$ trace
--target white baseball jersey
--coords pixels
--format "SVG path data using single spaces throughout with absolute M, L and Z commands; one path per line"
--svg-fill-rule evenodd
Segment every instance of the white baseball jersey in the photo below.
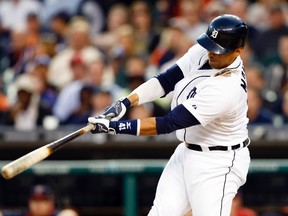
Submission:
M 181 129 L 176 132 L 177 138 L 183 141 L 177 147 L 174 153 L 165 167 L 158 184 L 153 205 L 148 215 L 151 216 L 162 216 L 166 215 L 177 216 L 182 216 L 192 209 L 193 216 L 229 216 L 233 198 L 237 192 L 238 188 L 245 183 L 249 167 L 250 161 L 249 149 L 246 147 L 240 147 L 236 149 L 228 148 L 225 150 L 219 150 L 212 151 L 207 147 L 220 146 L 232 146 L 242 143 L 248 136 L 247 126 L 248 120 L 246 116 L 247 110 L 247 99 L 246 80 L 242 62 L 240 57 L 237 57 L 233 63 L 226 68 L 234 72 L 217 75 L 224 70 L 210 69 L 208 62 L 208 52 L 197 43 L 182 57 L 176 63 L 181 71 L 177 70 L 173 71 L 182 75 L 169 78 L 172 84 L 176 83 L 174 90 L 174 95 L 171 106 L 172 109 L 181 104 L 201 123 L 187 128 Z M 201 150 L 188 149 L 187 143 L 199 145 Z M 165 79 L 161 79 L 162 86 L 166 85 Z
M 202 124 L 179 130 L 176 132 L 178 140 L 205 146 L 211 146 L 215 145 L 230 146 L 244 141 L 248 136 L 248 132 L 246 127 L 248 122 L 246 115 L 248 107 L 247 102 L 246 80 L 242 62 L 240 57 L 237 57 L 235 61 L 226 68 L 235 71 L 227 76 L 213 76 L 224 69 L 201 69 L 202 65 L 208 61 L 208 53 L 204 48 L 199 45 L 195 45 L 181 58 L 176 62 L 184 74 L 184 78 L 176 84 L 172 104 L 172 109 L 179 104 L 183 104 L 197 119 Z M 209 92 L 204 90 L 211 87 Z

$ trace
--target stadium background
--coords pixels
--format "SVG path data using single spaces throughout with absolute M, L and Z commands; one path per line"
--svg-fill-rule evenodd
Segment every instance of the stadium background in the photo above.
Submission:
M 87 116 L 99 114 L 112 101 L 126 94 L 147 79 L 161 72 L 170 65 L 192 45 L 199 34 L 205 31 L 210 20 L 219 14 L 226 13 L 236 14 L 245 20 L 249 26 L 249 40 L 242 57 L 246 68 L 249 90 L 249 132 L 252 142 L 250 146 L 252 161 L 247 183 L 241 190 L 245 206 L 252 208 L 261 216 L 272 212 L 278 215 L 287 215 L 288 195 L 287 129 L 288 105 L 287 100 L 288 54 L 288 26 L 287 1 L 279 0 L 261 0 L 257 1 L 233 0 L 161 0 L 154 1 L 72 0 L 29 0 L 11 1 L 1 0 L 0 5 L 0 127 L 0 164 L 2 165 L 23 155 L 36 148 L 61 137 L 86 124 Z M 156 137 L 111 136 L 86 134 L 73 142 L 33 168 L 11 180 L 0 179 L 0 209 L 16 210 L 25 208 L 28 189 L 36 183 L 44 183 L 50 185 L 56 193 L 58 209 L 73 205 L 83 215 L 146 215 L 153 201 L 156 185 L 162 169 L 178 143 L 173 134 Z M 150 115 L 161 115 L 169 109 L 169 97 L 128 112 L 125 118 L 143 117 Z

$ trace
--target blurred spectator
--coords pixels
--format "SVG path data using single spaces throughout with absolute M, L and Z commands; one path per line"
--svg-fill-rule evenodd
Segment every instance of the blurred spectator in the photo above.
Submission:
M 3 211 L 2 214 L 4 216 L 56 216 L 57 214 L 56 206 L 55 201 L 55 195 L 51 188 L 47 185 L 37 184 L 32 187 L 30 193 L 28 197 L 28 205 L 27 210 L 19 212 L 11 211 Z M 1 216 L 1 211 L 0 214 Z
M 252 47 L 255 49 L 255 53 L 257 60 L 261 62 L 263 65 L 267 66 L 272 63 L 279 60 L 278 51 L 278 42 L 281 36 L 286 35 L 288 35 L 288 27 L 286 24 L 283 5 L 277 4 L 278 5 L 273 5 L 269 10 L 269 21 L 270 25 L 268 29 L 264 31 L 256 38 L 255 44 L 256 45 Z
M 11 42 L 9 45 L 7 54 L 8 65 L 9 69 L 11 69 L 14 78 L 20 74 L 26 72 L 26 67 L 28 62 L 32 60 L 34 56 L 34 52 L 33 48 L 28 46 L 27 41 L 27 32 L 22 30 L 14 30 L 12 31 L 11 32 L 11 39 L 10 37 Z
M 175 17 L 170 20 L 169 24 L 172 26 L 178 27 L 182 29 L 192 40 L 196 41 L 196 40 L 199 36 L 201 34 L 207 30 L 207 24 L 203 22 L 202 22 L 201 18 L 202 6 L 202 1 L 198 0 L 184 0 L 180 1 L 180 9 L 181 13 L 179 17 Z
M 104 30 L 104 31 L 98 34 L 93 37 L 93 44 L 103 50 L 105 54 L 108 54 L 108 51 L 112 48 L 113 44 L 117 42 L 117 30 L 122 26 L 128 24 L 128 7 L 123 4 L 114 4 L 116 5 L 111 5 L 108 12 L 107 19 L 107 25 Z
M 176 52 L 181 49 L 178 45 L 181 41 L 183 39 L 187 39 L 186 35 L 183 30 L 177 27 L 167 27 L 162 31 L 161 35 L 161 39 L 159 44 L 152 54 L 150 55 L 149 64 L 154 66 L 159 70 L 160 67 L 164 64 L 173 59 L 177 58 L 176 56 Z M 192 40 L 189 41 L 187 40 L 183 43 L 189 42 L 186 44 L 187 46 L 191 45 Z
M 220 15 L 221 15 L 225 13 L 225 7 L 222 1 L 214 0 L 210 0 L 212 1 L 208 1 L 208 2 L 203 9 L 203 19 L 205 23 L 209 23 L 215 18 Z
M 99 89 L 110 89 L 108 90 L 112 92 L 113 98 L 119 98 L 119 92 L 120 92 L 122 88 L 113 82 L 115 80 L 113 71 L 109 64 L 105 64 L 104 60 L 100 59 L 96 61 L 92 61 L 88 66 L 88 71 L 87 84 L 88 84 L 94 87 L 92 88 Z
M 258 1 L 253 1 L 250 5 L 248 10 L 248 14 L 247 18 L 249 23 L 254 26 L 258 28 L 260 31 L 267 30 L 265 29 L 269 28 L 269 8 L 274 5 L 278 4 L 286 1 L 280 0 L 256 0 Z
M 9 103 L 8 99 L 4 93 L 2 92 L 0 92 L 0 111 L 1 113 L 7 111 L 9 107 Z
M 172 59 L 166 62 L 161 66 L 159 71 L 160 73 L 164 71 L 173 64 L 192 47 L 195 43 L 195 41 L 191 40 L 188 36 L 181 31 L 177 33 L 176 32 L 172 33 L 171 37 L 171 41 L 170 52 L 172 52 L 174 56 Z
M 62 210 L 56 215 L 59 216 L 80 216 L 79 214 L 75 209 L 71 208 L 67 208 Z
M 51 188 L 47 185 L 35 185 L 32 189 L 30 194 L 28 203 L 29 211 L 27 215 L 36 216 L 52 216 L 56 215 L 55 202 L 55 196 Z
M 246 75 L 247 82 L 249 86 L 256 89 L 261 92 L 263 91 L 263 90 L 266 86 L 266 81 L 265 79 L 262 71 L 263 71 L 261 67 L 253 66 L 249 67 L 247 67 L 245 71 Z
M 124 69 L 124 65 L 127 59 L 131 56 L 136 54 L 135 45 L 135 40 L 133 28 L 129 25 L 124 25 L 126 26 L 121 26 L 117 31 L 117 41 L 114 45 L 109 52 L 109 57 L 111 66 L 114 73 L 115 79 L 115 83 L 121 87 L 126 87 L 127 84 L 126 81 Z
M 68 46 L 67 42 L 66 38 L 67 39 L 68 30 L 70 18 L 69 14 L 65 11 L 59 11 L 59 12 L 52 16 L 51 20 L 49 22 L 49 28 L 52 33 L 53 35 L 54 33 L 55 41 L 55 52 L 58 53 L 62 50 Z
M 71 114 L 77 110 L 80 105 L 80 92 L 84 85 L 87 77 L 87 65 L 84 61 L 83 57 L 81 55 L 75 54 L 77 55 L 73 56 L 70 62 L 70 67 L 72 71 L 73 79 L 70 83 L 65 86 L 60 92 L 54 107 L 53 108 L 53 113 L 60 121 L 62 123 L 66 122 L 66 121 Z
M 125 71 L 126 79 L 128 90 L 129 91 L 136 88 L 146 81 L 146 65 L 147 67 L 146 61 L 142 58 L 136 55 L 128 58 L 125 64 Z
M 259 31 L 254 25 L 250 24 L 248 17 L 248 11 L 249 1 L 247 0 L 235 0 L 227 3 L 226 8 L 226 13 L 232 14 L 237 16 L 244 20 L 247 23 L 249 35 L 248 33 L 248 45 L 254 49 L 253 47 L 257 38 L 259 34 Z
M 40 101 L 39 94 L 37 90 L 38 88 L 37 83 L 34 77 L 29 74 L 25 74 L 20 76 L 16 79 L 16 86 L 17 92 L 16 99 L 15 103 L 12 103 L 10 107 L 5 116 L 4 123 L 9 125 L 13 125 L 18 130 L 30 130 L 34 129 L 38 125 L 42 125 L 43 120 L 45 116 L 51 114 L 51 110 L 47 107 L 43 107 Z
M 243 66 L 244 64 L 245 68 L 248 67 L 252 67 L 256 65 L 262 65 L 260 64 L 256 61 L 254 51 L 252 47 L 251 47 L 249 43 L 247 43 L 240 55 L 241 55 L 241 58 L 243 62 Z
M 254 87 L 249 87 L 249 84 L 248 87 L 248 91 L 247 89 L 248 95 L 248 111 L 247 116 L 249 119 L 249 124 L 268 124 L 273 125 L 273 121 L 275 116 L 274 113 L 267 109 L 268 108 L 263 107 L 263 99 L 259 90 Z
M 159 33 L 157 29 L 155 27 L 152 22 L 152 16 L 149 5 L 146 1 L 140 0 L 139 0 L 132 2 L 132 3 L 130 7 L 131 12 L 130 17 L 130 22 L 132 26 L 134 31 L 135 43 L 136 54 L 140 55 L 143 57 L 148 58 L 149 54 L 155 49 L 159 42 Z
M 286 125 L 288 122 L 288 90 L 284 91 L 282 99 L 282 113 L 283 121 Z
M 103 27 L 104 23 L 104 16 L 103 11 L 98 1 L 92 0 L 63 0 L 59 1 L 51 0 L 42 0 L 43 2 L 43 8 L 41 12 L 41 18 L 42 22 L 47 24 L 55 14 L 56 14 L 60 11 L 65 11 L 72 17 L 76 16 L 80 16 L 85 17 L 88 21 L 91 27 L 90 28 L 91 33 L 94 34 L 100 32 Z
M 50 50 L 53 45 L 51 42 L 44 40 L 40 36 L 40 24 L 32 24 L 30 27 L 31 31 L 29 32 L 20 30 L 20 31 L 17 30 L 11 31 L 10 38 L 10 42 L 6 48 L 7 52 L 4 61 L 7 61 L 7 66 L 4 72 L 4 76 L 10 74 L 11 79 L 5 80 L 4 78 L 4 87 L 6 88 L 10 83 L 12 81 L 19 75 L 30 71 L 33 67 L 36 58 L 41 55 L 47 55 L 52 56 L 53 54 Z M 31 15 L 33 18 L 31 19 L 38 19 Z M 37 23 L 39 21 L 32 21 Z
M 42 7 L 40 1 L 36 0 L 4 0 L 0 2 L 0 19 L 3 27 L 6 29 L 16 31 L 14 30 L 26 29 L 27 25 L 26 20 L 29 14 L 38 14 Z
M 65 125 L 71 124 L 69 125 L 82 124 L 86 124 L 87 122 L 88 117 L 91 116 L 92 108 L 92 104 L 93 88 L 90 86 L 83 86 L 80 91 L 79 93 L 80 95 L 80 101 L 79 105 L 67 118 L 62 124 L 67 124 Z
M 284 89 L 286 89 L 288 85 L 288 34 L 280 37 L 278 43 L 278 51 L 280 59 L 280 61 L 281 62 L 272 64 L 266 69 L 265 78 L 267 83 L 267 87 L 276 93 L 277 93 L 278 96 L 282 96 Z
M 85 17 L 86 17 L 90 24 L 91 28 L 90 27 L 91 36 L 93 36 L 97 34 L 102 31 L 105 23 L 105 19 L 103 9 L 101 6 L 100 1 L 96 0 L 81 0 L 81 1 L 77 8 L 77 15 L 79 15 Z
M 7 60 L 8 54 L 8 45 L 9 45 L 11 41 L 10 40 L 10 31 L 4 28 L 0 19 L 0 75 L 4 74 L 3 73 L 3 72 L 8 66 L 8 58 Z M 0 79 L 2 83 L 2 75 L 1 77 Z
M 103 113 L 108 106 L 113 103 L 114 99 L 110 91 L 103 89 L 99 88 L 101 89 L 95 89 L 92 99 L 92 116 L 97 116 L 103 114 Z
M 43 32 L 42 26 L 38 16 L 36 13 L 32 13 L 28 14 L 28 15 L 26 19 L 27 25 L 26 31 L 27 33 L 27 42 L 26 42 L 28 47 L 35 47 L 38 42 L 39 42 L 41 37 L 41 33 Z
M 101 88 L 104 82 L 109 82 L 108 78 L 107 81 L 103 81 L 106 79 L 105 76 L 105 62 L 101 59 L 100 59 L 96 61 L 92 61 L 88 66 L 88 75 L 87 82 L 93 86 L 93 87 L 97 88 Z M 112 76 L 112 80 L 113 82 L 113 78 Z M 111 84 L 110 82 L 108 85 Z
M 69 46 L 65 49 L 55 55 L 51 62 L 48 73 L 48 82 L 53 85 L 57 87 L 57 89 L 61 90 L 67 84 L 72 81 L 73 77 L 70 66 L 70 62 L 75 54 L 80 55 L 83 59 L 86 65 L 87 64 L 92 61 L 97 59 L 102 58 L 102 53 L 95 47 L 90 44 L 90 35 L 89 37 L 90 30 L 90 26 L 86 19 L 82 17 L 74 17 L 71 21 L 69 28 L 68 41 L 69 39 Z
M 156 0 L 154 6 L 153 4 L 153 8 L 151 10 L 153 15 L 153 19 L 157 21 L 154 24 L 156 28 L 160 29 L 164 27 L 168 26 L 168 22 L 171 17 L 174 16 L 175 10 L 174 12 L 175 6 L 178 2 L 177 1 L 165 0 Z
M 243 198 L 241 192 L 238 192 L 234 198 L 232 203 L 231 212 L 230 216 L 256 216 L 258 215 L 256 211 L 250 208 L 246 207 L 245 206 L 243 202 Z
M 51 113 L 58 96 L 58 93 L 53 86 L 50 86 L 47 80 L 48 66 L 50 62 L 50 58 L 48 56 L 42 55 L 44 56 L 39 56 L 35 59 L 34 66 L 32 70 L 29 74 L 31 74 L 31 76 L 35 77 L 35 82 L 37 83 L 39 95 L 40 95 L 40 102 L 41 106 L 46 108 L 46 109 L 51 111 L 48 113 Z
M 145 60 L 142 58 L 138 56 L 132 56 L 126 61 L 125 68 L 125 73 L 128 85 L 124 90 L 122 94 L 122 95 L 126 95 L 126 94 L 139 86 L 146 81 L 147 77 L 146 76 L 146 69 L 147 65 Z M 149 108 L 152 110 L 149 112 L 155 115 L 161 116 L 166 114 L 166 112 L 165 108 L 161 107 L 155 100 L 154 102 L 148 103 L 146 107 L 144 108 Z M 130 109 L 129 111 L 128 109 L 126 119 L 130 114 Z
M 36 44 L 34 58 L 33 57 L 33 62 L 30 63 L 31 69 L 33 69 L 33 63 L 37 62 L 37 58 L 48 57 L 51 61 L 51 58 L 53 58 L 55 54 L 55 43 L 51 40 L 45 38 L 41 38 L 41 40 Z M 49 63 L 50 65 L 50 60 Z
M 174 57 L 174 54 L 171 48 L 173 46 L 172 41 L 173 36 L 171 35 L 175 34 L 174 39 L 182 31 L 180 28 L 170 27 L 166 27 L 168 28 L 164 28 L 162 32 L 161 32 L 159 44 L 151 54 L 149 57 L 149 65 L 155 67 L 157 71 L 161 65 L 170 60 Z M 157 74 L 158 71 L 154 73 Z

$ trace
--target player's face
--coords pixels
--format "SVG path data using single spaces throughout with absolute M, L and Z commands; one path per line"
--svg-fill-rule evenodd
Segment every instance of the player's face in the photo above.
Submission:
M 212 68 L 219 69 L 224 68 L 228 66 L 233 63 L 233 62 L 240 53 L 242 49 L 243 48 L 239 48 L 231 52 L 224 54 L 216 54 L 208 51 L 209 63 Z

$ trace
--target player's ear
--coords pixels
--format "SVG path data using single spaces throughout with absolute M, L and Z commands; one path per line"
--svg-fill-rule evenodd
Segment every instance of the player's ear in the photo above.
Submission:
M 240 47 L 235 50 L 235 51 L 237 55 L 240 55 L 241 51 L 242 53 L 243 48 L 241 47 Z

